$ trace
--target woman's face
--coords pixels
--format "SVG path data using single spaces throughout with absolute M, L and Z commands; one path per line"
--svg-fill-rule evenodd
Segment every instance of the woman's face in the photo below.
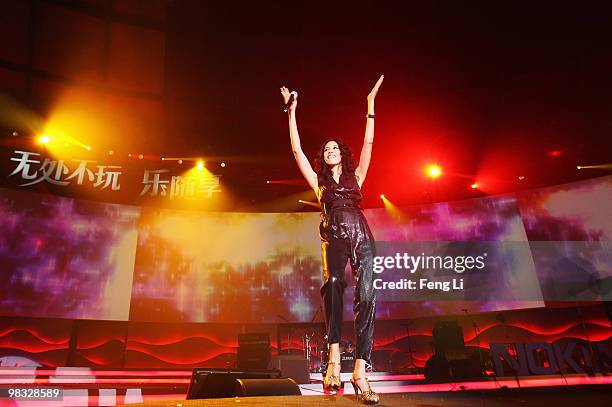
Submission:
M 330 166 L 336 165 L 340 163 L 342 158 L 341 156 L 340 149 L 336 141 L 330 141 L 325 144 L 324 151 L 323 155 L 325 163 Z

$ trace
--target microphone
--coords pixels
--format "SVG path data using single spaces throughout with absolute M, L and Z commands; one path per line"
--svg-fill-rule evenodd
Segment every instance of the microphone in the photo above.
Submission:
M 290 97 L 285 105 L 283 109 L 284 112 L 288 112 L 289 109 L 291 105 L 294 101 L 295 99 L 298 95 L 297 91 L 293 91 L 290 93 Z

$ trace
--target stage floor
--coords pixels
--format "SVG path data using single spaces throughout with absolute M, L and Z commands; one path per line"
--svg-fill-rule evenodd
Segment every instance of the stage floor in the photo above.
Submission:
M 513 406 L 556 407 L 575 407 L 580 406 L 589 407 L 608 406 L 612 405 L 612 386 L 603 386 L 568 386 L 552 388 L 470 391 L 421 393 L 384 394 L 378 406 L 449 407 L 472 407 L 476 406 L 489 407 Z M 132 407 L 196 407 L 249 406 L 282 407 L 315 406 L 356 406 L 354 395 L 332 395 L 330 396 L 288 396 L 233 398 L 192 400 L 172 400 L 139 404 L 131 404 Z
M 64 402 L 17 402 L 0 399 L 0 406 L 104 406 L 125 405 L 170 406 L 174 407 L 230 405 L 265 405 L 269 406 L 318 405 L 332 403 L 337 406 L 355 404 L 352 386 L 348 382 L 351 374 L 343 373 L 344 389 L 336 395 L 324 395 L 322 389 L 321 374 L 311 374 L 310 383 L 299 385 L 302 396 L 217 399 L 197 400 L 185 400 L 191 377 L 192 370 L 103 370 L 68 367 L 51 369 L 47 368 L 18 368 L 0 367 L 0 386 L 60 386 L 64 388 Z M 585 407 L 600 405 L 612 405 L 612 376 L 575 374 L 570 375 L 510 377 L 497 378 L 489 377 L 468 381 L 442 382 L 438 383 L 425 380 L 424 375 L 376 372 L 368 374 L 373 389 L 382 395 L 382 406 L 487 406 L 510 405 L 557 406 Z

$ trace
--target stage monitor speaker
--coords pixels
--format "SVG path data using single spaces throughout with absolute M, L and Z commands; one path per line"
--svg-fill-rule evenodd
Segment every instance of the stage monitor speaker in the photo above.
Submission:
M 203 369 L 199 368 L 193 370 L 191 380 L 186 399 L 221 398 L 234 397 L 236 388 L 236 379 L 277 379 L 281 377 L 281 372 L 278 370 L 254 370 L 250 371 L 244 370 L 210 369 Z
M 283 378 L 281 379 L 236 379 L 236 385 L 235 396 L 241 397 L 264 396 L 274 396 L 297 395 L 301 395 L 301 392 L 298 386 L 294 380 L 290 378 Z
M 464 337 L 461 326 L 459 325 L 457 320 L 448 320 L 444 321 L 440 321 L 435 324 L 432 334 L 433 338 L 433 343 L 436 354 L 440 354 L 444 355 L 449 354 L 460 354 L 465 351 Z M 452 357 L 449 359 L 457 359 Z
M 466 352 L 466 357 L 448 360 L 443 354 L 434 354 L 428 359 L 424 367 L 424 375 L 427 380 L 442 381 L 453 379 L 454 380 L 463 380 L 479 378 L 484 376 L 484 374 L 478 354 L 474 353 L 468 354 Z
M 245 370 L 263 370 L 269 367 L 271 356 L 269 333 L 247 333 L 238 335 L 238 343 L 239 345 L 237 353 L 237 368 Z
M 310 376 L 308 366 L 308 361 L 303 356 L 293 355 L 280 355 L 272 357 L 272 367 L 281 371 L 282 378 L 290 378 L 299 384 L 310 384 Z

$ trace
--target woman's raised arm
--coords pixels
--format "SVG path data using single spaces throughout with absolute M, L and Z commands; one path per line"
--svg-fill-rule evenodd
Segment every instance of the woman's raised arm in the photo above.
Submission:
M 361 152 L 358 166 L 356 169 L 355 173 L 358 179 L 359 186 L 361 187 L 366 177 L 370 162 L 371 159 L 372 147 L 374 136 L 374 101 L 377 93 L 384 79 L 384 75 L 382 74 L 367 97 L 368 105 L 368 112 L 366 122 L 366 126 L 364 142 Z
M 312 189 L 317 193 L 318 185 L 317 176 L 310 163 L 302 150 L 298 131 L 296 118 L 297 94 L 294 94 L 294 100 L 288 110 L 289 118 L 289 128 L 292 150 L 300 171 Z M 290 100 L 291 93 L 288 88 L 282 86 L 280 90 L 286 104 Z

